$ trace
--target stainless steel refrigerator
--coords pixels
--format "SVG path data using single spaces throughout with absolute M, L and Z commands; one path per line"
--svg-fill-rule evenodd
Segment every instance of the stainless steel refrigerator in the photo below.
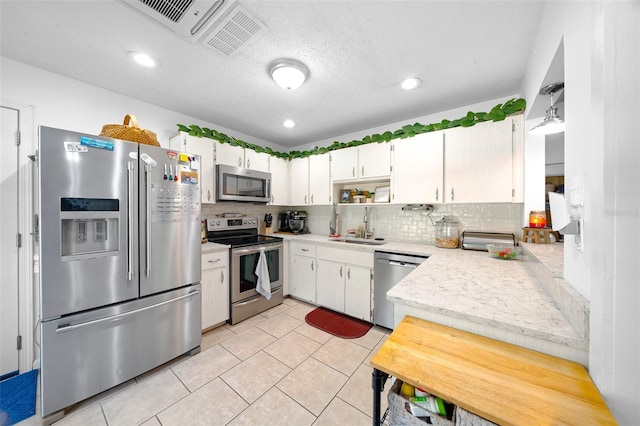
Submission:
M 46 416 L 128 380 L 185 353 L 199 352 L 201 337 L 201 220 L 199 158 L 186 153 L 146 145 L 40 126 L 37 158 L 39 193 L 39 219 L 41 354 L 42 417 Z

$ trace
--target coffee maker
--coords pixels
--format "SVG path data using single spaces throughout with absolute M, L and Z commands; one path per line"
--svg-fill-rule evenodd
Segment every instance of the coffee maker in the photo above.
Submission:
M 289 226 L 289 219 L 291 218 L 292 212 L 290 211 L 286 211 L 284 212 L 280 212 L 278 218 L 278 231 L 281 232 L 292 232 Z

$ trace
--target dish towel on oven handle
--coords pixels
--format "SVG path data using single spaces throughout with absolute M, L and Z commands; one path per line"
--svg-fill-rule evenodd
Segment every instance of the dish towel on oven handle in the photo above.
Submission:
M 260 249 L 260 254 L 257 266 L 255 272 L 257 278 L 256 287 L 256 291 L 266 298 L 269 301 L 271 297 L 271 285 L 267 261 L 264 247 Z

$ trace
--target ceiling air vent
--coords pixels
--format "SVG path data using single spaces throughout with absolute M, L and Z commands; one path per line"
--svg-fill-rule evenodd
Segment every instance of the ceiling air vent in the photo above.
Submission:
M 167 27 L 177 34 L 184 37 L 194 37 L 205 31 L 206 29 L 221 12 L 221 7 L 225 4 L 226 0 L 123 0 L 126 4 L 134 8 L 156 21 Z
M 238 4 L 233 4 L 221 19 L 212 25 L 210 29 L 199 39 L 204 45 L 225 56 L 229 56 L 249 42 L 254 40 L 268 29 L 266 25 L 261 22 L 250 14 L 247 10 Z

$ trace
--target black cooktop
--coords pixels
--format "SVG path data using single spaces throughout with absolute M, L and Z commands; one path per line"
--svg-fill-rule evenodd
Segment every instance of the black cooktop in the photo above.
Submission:
M 216 243 L 229 245 L 233 248 L 257 245 L 282 241 L 282 238 L 262 235 L 257 234 L 257 230 L 251 229 L 252 230 L 234 231 L 218 231 L 208 232 L 207 235 L 208 241 Z

